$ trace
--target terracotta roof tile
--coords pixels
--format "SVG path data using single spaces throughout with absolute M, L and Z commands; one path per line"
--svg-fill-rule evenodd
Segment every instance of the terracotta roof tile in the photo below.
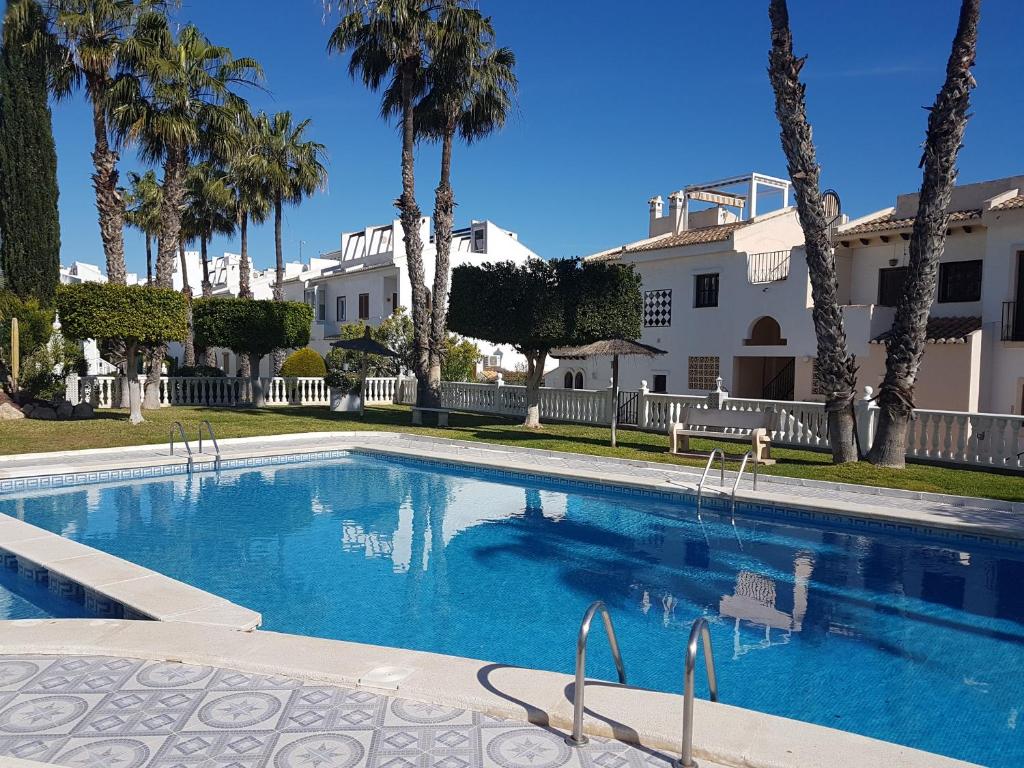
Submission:
M 1018 195 L 1007 200 L 997 205 L 993 206 L 992 210 L 1007 210 L 1011 209 L 1024 208 L 1024 194 L 1018 194 Z
M 954 344 L 966 343 L 968 335 L 982 328 L 981 317 L 969 316 L 960 317 L 934 317 L 929 319 L 926 328 L 926 343 L 937 344 Z M 892 331 L 887 331 L 871 340 L 872 344 L 884 344 Z
M 737 229 L 749 225 L 751 221 L 743 221 L 726 224 L 692 229 L 675 234 L 662 235 L 625 245 L 618 249 L 596 254 L 587 259 L 593 261 L 609 261 L 617 259 L 624 253 L 644 252 L 676 247 L 727 241 Z
M 914 218 L 895 219 L 891 213 L 847 228 L 840 228 L 836 235 L 838 239 L 865 233 L 888 231 L 911 228 L 914 222 Z M 950 222 L 961 222 L 981 218 L 982 213 L 980 209 L 963 211 L 955 211 L 950 213 L 949 218 Z

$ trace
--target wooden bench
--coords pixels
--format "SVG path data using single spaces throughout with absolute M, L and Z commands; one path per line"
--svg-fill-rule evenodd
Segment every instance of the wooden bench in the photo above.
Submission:
M 773 428 L 776 415 L 774 411 L 745 411 L 710 409 L 686 406 L 680 412 L 681 421 L 671 423 L 669 427 L 670 452 L 674 454 L 689 451 L 689 437 L 714 438 L 740 438 L 745 436 L 737 434 L 736 430 L 749 430 L 753 456 L 758 463 L 765 464 L 775 463 L 770 456 L 770 433 Z
M 450 409 L 442 408 L 435 408 L 412 406 L 412 423 L 415 425 L 423 425 L 423 413 L 435 413 L 437 416 L 437 427 L 447 427 Z

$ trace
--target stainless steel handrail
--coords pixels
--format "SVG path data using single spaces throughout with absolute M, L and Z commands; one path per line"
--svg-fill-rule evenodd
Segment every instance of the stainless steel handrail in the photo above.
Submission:
M 753 490 L 757 491 L 758 465 L 758 461 L 754 456 L 752 451 L 748 451 L 743 457 L 742 461 L 731 492 L 731 501 L 732 509 L 735 510 L 736 499 L 736 495 L 740 481 L 749 459 L 754 458 L 752 474 L 753 478 Z
M 193 464 L 192 451 L 183 426 L 180 421 L 176 421 L 170 426 L 169 443 L 169 455 L 174 456 L 175 434 L 175 428 L 186 448 L 188 456 L 187 461 L 187 470 L 190 475 L 193 470 Z
M 725 484 L 725 466 L 726 458 L 723 450 L 716 448 L 712 450 L 697 488 L 697 506 L 699 511 L 703 493 L 704 485 L 716 455 L 721 456 L 720 484 L 723 488 Z
M 696 659 L 698 651 L 698 640 L 702 639 L 710 700 L 714 702 L 718 702 L 718 693 L 709 626 L 707 620 L 701 616 L 693 624 L 687 645 L 684 672 L 683 730 L 682 735 L 681 758 L 676 764 L 677 768 L 697 768 L 697 764 L 692 755 L 693 715 Z
M 215 450 L 215 459 L 214 464 L 216 472 L 220 470 L 221 458 L 219 446 L 214 433 L 212 426 L 208 420 L 202 420 L 199 426 L 199 454 L 203 454 L 203 426 L 205 425 Z
M 574 714 L 572 734 L 564 739 L 569 746 L 581 746 L 588 743 L 588 739 L 583 732 L 586 649 L 591 624 L 596 612 L 601 611 L 612 654 L 617 670 L 619 684 L 626 684 L 626 673 L 610 616 L 603 601 L 597 601 L 589 606 L 582 621 L 578 636 L 576 658 L 576 672 L 574 696 Z

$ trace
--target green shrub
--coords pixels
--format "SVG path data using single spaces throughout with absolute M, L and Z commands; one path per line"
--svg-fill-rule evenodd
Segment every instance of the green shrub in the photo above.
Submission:
M 66 340 L 59 332 L 54 332 L 48 342 L 23 359 L 19 379 L 19 390 L 33 398 L 48 400 L 64 395 L 66 378 L 73 372 L 83 373 L 84 359 L 77 344 Z
M 289 355 L 284 362 L 281 369 L 281 377 L 324 377 L 327 372 L 324 358 L 316 351 L 308 347 L 296 351 Z
M 120 340 L 129 346 L 161 344 L 168 341 L 184 341 L 188 336 L 187 302 L 182 294 L 174 290 L 138 285 L 129 286 L 106 283 L 87 283 L 83 284 L 59 286 L 57 296 L 58 313 L 63 334 L 70 339 Z
M 193 304 L 193 324 L 195 343 L 202 348 L 225 347 L 238 354 L 246 353 L 261 358 L 276 349 L 293 349 L 308 345 L 313 309 L 302 302 L 286 302 L 233 298 L 197 299 Z
M 53 333 L 54 309 L 43 306 L 34 298 L 23 300 L 10 291 L 0 291 L 0 381 L 4 380 L 11 367 L 11 319 L 17 316 L 19 323 L 19 358 L 24 360 L 45 346 Z

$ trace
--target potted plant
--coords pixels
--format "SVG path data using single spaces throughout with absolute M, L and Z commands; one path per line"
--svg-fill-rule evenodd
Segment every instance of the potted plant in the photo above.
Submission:
M 359 412 L 361 408 L 360 378 L 356 375 L 340 369 L 332 369 L 327 372 L 325 381 L 330 390 L 330 410 L 337 412 Z

